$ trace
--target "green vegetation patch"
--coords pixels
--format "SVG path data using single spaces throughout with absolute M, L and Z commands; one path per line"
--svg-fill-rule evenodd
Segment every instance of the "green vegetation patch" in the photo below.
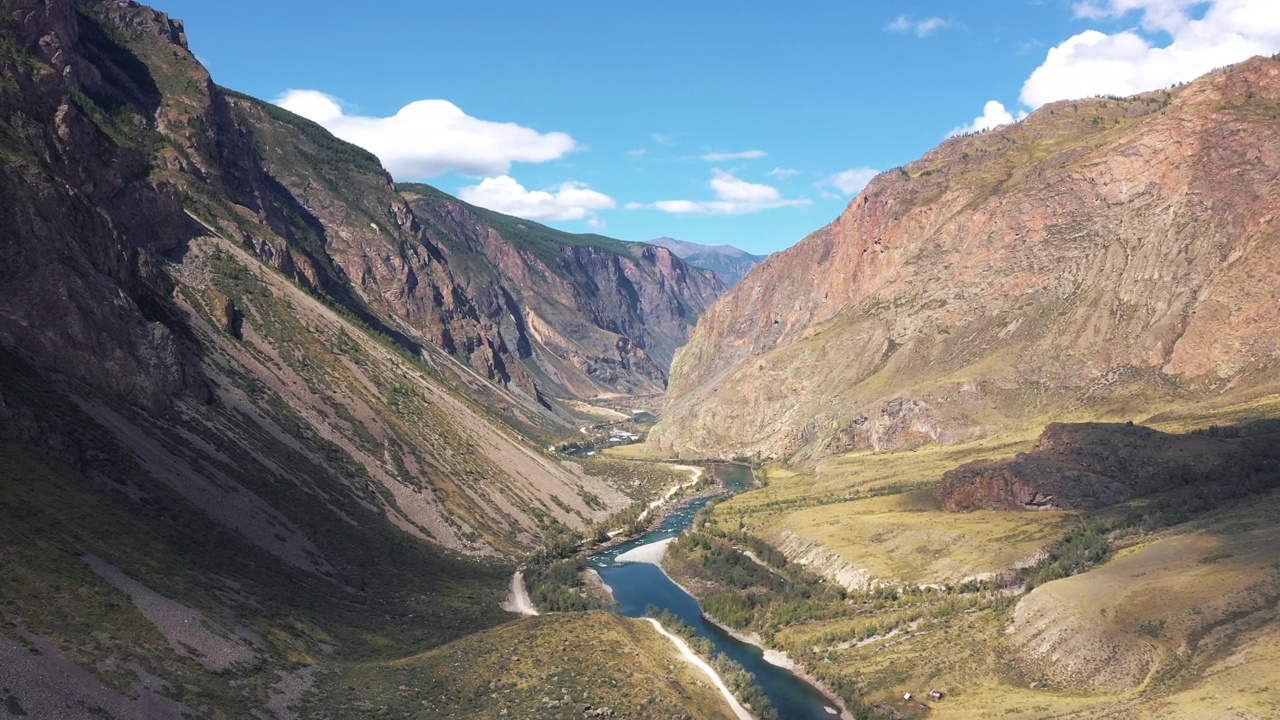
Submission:
M 514 246 L 530 253 L 560 277 L 582 280 L 583 274 L 569 256 L 568 248 L 595 248 L 633 259 L 644 246 L 638 243 L 627 243 L 601 235 L 568 233 L 528 220 L 517 218 L 466 203 L 431 186 L 419 183 L 398 183 L 395 188 L 409 200 L 424 218 L 435 218 L 443 224 L 447 224 L 438 209 L 442 203 L 452 203 L 465 207 Z M 592 287 L 588 281 L 583 287 Z
M 345 666 L 326 678 L 306 700 L 302 715 L 314 718 L 348 719 L 396 717 L 489 719 L 500 717 L 542 719 L 582 717 L 585 709 L 610 709 L 609 716 L 663 720 L 674 718 L 732 718 L 722 698 L 702 674 L 680 659 L 670 641 L 655 631 L 648 623 L 600 611 L 533 617 L 470 636 L 430 652 L 391 663 Z
M 304 468 L 308 456 L 259 432 L 253 435 L 264 447 L 248 449 L 232 438 L 238 425 L 233 413 L 190 429 L 154 421 L 147 431 L 173 453 L 242 484 L 283 512 L 312 539 L 333 569 L 331 577 L 318 576 L 289 565 L 216 522 L 141 467 L 130 450 L 14 356 L 0 352 L 0 396 L 13 419 L 8 431 L 28 433 L 36 442 L 0 441 L 0 565 L 6 579 L 0 586 L 0 604 L 11 621 L 21 623 L 122 693 L 140 678 L 125 667 L 131 663 L 169 684 L 175 699 L 192 707 L 209 706 L 230 717 L 245 717 L 265 699 L 275 671 L 342 661 L 389 659 L 420 651 L 508 619 L 497 607 L 511 569 L 506 565 L 481 563 L 452 556 L 391 526 L 379 512 L 364 508 L 345 493 L 314 494 L 274 475 L 261 458 L 288 459 Z M 260 637 L 255 661 L 212 674 L 188 655 L 175 651 L 126 596 L 94 574 L 83 557 L 98 555 L 159 595 L 193 608 L 209 620 L 213 632 L 229 634 L 240 626 Z M 215 442 L 221 453 L 201 456 L 188 437 Z M 356 522 L 336 520 L 334 506 L 342 507 Z

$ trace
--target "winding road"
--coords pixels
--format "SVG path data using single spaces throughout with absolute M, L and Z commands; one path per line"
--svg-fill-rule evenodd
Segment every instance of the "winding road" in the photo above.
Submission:
M 509 594 L 500 607 L 504 610 L 527 616 L 535 616 L 539 615 L 528 594 L 523 577 L 523 567 L 514 573 L 511 579 Z

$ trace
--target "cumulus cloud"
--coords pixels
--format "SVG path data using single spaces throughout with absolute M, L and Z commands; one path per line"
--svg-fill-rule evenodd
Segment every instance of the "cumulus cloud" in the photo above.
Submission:
M 701 155 L 700 159 L 709 162 L 721 162 L 729 160 L 746 159 L 755 159 L 767 156 L 766 152 L 756 149 L 737 152 L 714 152 Z
M 616 202 L 605 194 L 592 190 L 584 183 L 570 182 L 561 184 L 546 190 L 529 191 L 511 176 L 502 175 L 498 177 L 485 178 L 479 184 L 461 188 L 457 197 L 468 203 L 525 219 L 543 221 L 560 221 L 586 219 L 592 227 L 604 227 L 603 222 L 595 215 L 596 211 L 616 208 Z
M 891 32 L 914 33 L 918 37 L 923 38 L 936 32 L 947 29 L 951 26 L 951 22 L 935 16 L 917 19 L 907 15 L 900 15 L 885 26 L 885 30 Z
M 626 151 L 626 155 L 632 157 L 643 157 L 648 152 L 644 149 L 634 149 Z
M 414 101 L 390 117 L 369 117 L 347 113 L 336 98 L 314 90 L 289 90 L 276 100 L 275 104 L 320 124 L 338 137 L 368 150 L 378 156 L 391 174 L 399 179 L 431 177 L 449 170 L 472 176 L 505 175 L 513 162 L 538 163 L 558 159 L 576 148 L 574 138 L 562 132 L 543 133 L 512 123 L 493 122 L 472 117 L 450 102 L 437 99 Z
M 827 177 L 819 183 L 818 187 L 834 188 L 840 195 L 828 192 L 823 193 L 830 198 L 834 198 L 857 195 L 874 177 L 880 174 L 879 170 L 866 167 L 859 167 L 839 172 Z
M 652 209 L 673 214 L 692 215 L 735 215 L 788 206 L 807 205 L 812 201 L 805 199 L 784 199 L 777 188 L 767 185 L 748 182 L 716 167 L 708 184 L 714 192 L 716 199 L 708 201 L 668 200 L 649 203 L 628 203 L 627 210 Z
M 766 176 L 779 178 L 784 180 L 799 174 L 799 170 L 791 168 L 776 167 L 765 174 L 768 175 Z
M 1088 19 L 1120 18 L 1137 12 L 1138 27 L 1112 34 L 1087 29 L 1049 50 L 1045 61 L 1030 76 L 1021 90 L 1020 101 L 1033 109 L 1052 101 L 1101 95 L 1129 95 L 1191 80 L 1213 69 L 1241 61 L 1255 55 L 1270 55 L 1280 51 L 1280 3 L 1272 0 L 1124 0 L 1089 0 L 1073 5 L 1076 16 Z M 1171 40 L 1165 46 L 1157 46 L 1149 37 L 1166 33 Z M 1203 14 L 1197 17 L 1194 11 L 1202 10 Z
M 1003 125 L 1009 124 L 1025 116 L 1026 112 L 1020 112 L 1017 118 L 1001 103 L 995 100 L 990 100 L 985 104 L 983 113 L 968 124 L 955 128 L 948 133 L 948 137 L 967 133 L 985 131 Z

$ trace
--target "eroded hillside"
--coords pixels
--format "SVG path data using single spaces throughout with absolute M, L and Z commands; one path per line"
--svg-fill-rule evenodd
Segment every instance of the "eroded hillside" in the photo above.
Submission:
M 1280 59 L 1256 58 L 1171 90 L 1134 96 L 1053 103 L 1018 123 L 979 135 L 951 139 L 915 162 L 875 178 L 835 222 L 765 261 L 710 309 L 674 363 L 667 416 L 650 437 L 651 444 L 693 455 L 752 455 L 811 458 L 867 447 L 880 450 L 929 442 L 953 442 L 1051 419 L 1129 418 L 1233 392 L 1238 399 L 1274 380 L 1279 246 L 1274 218 L 1280 184 Z
M 7 712 L 42 717 L 296 716 L 301 697 L 334 665 L 385 664 L 510 620 L 498 606 L 517 558 L 632 503 L 639 483 L 604 476 L 600 465 L 568 463 L 543 448 L 578 418 L 547 399 L 492 308 L 482 304 L 372 156 L 283 111 L 217 87 L 187 48 L 182 23 L 131 1 L 5 0 L 0 18 L 0 485 L 0 609 L 0 678 Z
M 696 320 L 724 289 L 714 273 L 685 264 L 669 250 L 592 235 L 574 235 L 470 205 L 422 184 L 403 184 L 398 187 L 426 229 L 424 234 L 443 249 L 453 267 L 459 268 L 466 295 L 473 298 L 485 316 L 495 319 L 515 354 L 542 387 L 561 396 L 592 397 L 609 392 L 662 393 L 674 352 L 687 341 Z

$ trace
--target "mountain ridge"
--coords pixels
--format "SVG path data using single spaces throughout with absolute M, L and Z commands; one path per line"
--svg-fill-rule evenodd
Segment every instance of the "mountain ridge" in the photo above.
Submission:
M 1177 88 L 1134 96 L 1062 102 L 1046 106 L 1019 123 L 976 136 L 950 139 L 915 162 L 876 177 L 835 222 L 765 261 L 707 312 L 673 365 L 668 413 L 649 438 L 655 448 L 724 457 L 741 454 L 812 459 L 857 448 L 887 449 L 923 442 L 952 442 L 1061 413 L 1064 419 L 1128 419 L 1273 381 L 1276 347 L 1268 340 L 1275 311 L 1268 284 L 1255 281 L 1274 273 L 1271 215 L 1275 193 L 1280 60 L 1257 58 Z M 1248 310 L 1227 322 L 1233 304 Z
M 753 254 L 731 245 L 706 245 L 683 241 L 668 237 L 661 237 L 647 242 L 649 244 L 667 248 L 683 259 L 696 266 L 710 269 L 718 275 L 727 288 L 737 284 L 750 269 L 767 257 Z
M 64 717 L 297 716 L 316 678 L 339 669 L 387 664 L 512 620 L 499 606 L 517 559 L 554 543 L 571 547 L 584 529 L 639 501 L 660 481 L 600 459 L 570 461 L 546 448 L 583 420 L 545 395 L 502 323 L 469 296 L 461 267 L 449 264 L 450 248 L 429 236 L 376 158 L 290 113 L 218 87 L 187 47 L 183 23 L 130 0 L 3 0 L 0 24 L 0 388 L 0 559 L 6 574 L 0 586 L 0 671 L 10 712 Z M 670 269 L 686 268 L 663 250 Z
M 503 336 L 514 337 L 518 355 L 542 385 L 562 396 L 590 397 L 619 391 L 653 395 L 665 390 L 667 369 L 677 348 L 685 343 L 695 319 L 724 288 L 713 274 L 680 261 L 666 250 L 595 235 L 575 235 L 473 206 L 421 183 L 400 183 L 396 188 L 407 198 L 428 235 L 443 247 L 453 264 L 466 264 L 466 288 L 490 317 L 503 317 Z

